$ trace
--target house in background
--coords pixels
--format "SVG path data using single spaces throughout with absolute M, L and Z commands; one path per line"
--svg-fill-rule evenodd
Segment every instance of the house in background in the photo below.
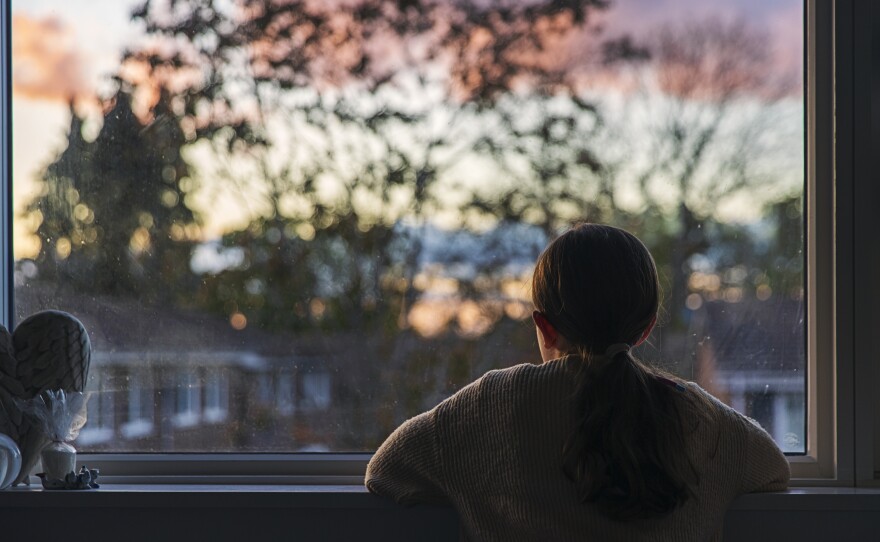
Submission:
M 698 338 L 692 347 L 695 357 L 695 380 L 714 395 L 737 410 L 756 420 L 766 429 L 785 452 L 804 453 L 806 444 L 806 345 L 804 304 L 802 300 L 780 297 L 763 301 L 755 300 L 732 303 L 721 301 L 708 302 L 692 314 L 690 337 Z
M 319 435 L 333 401 L 332 372 L 318 358 L 300 355 L 287 339 L 253 329 L 236 330 L 215 316 L 166 308 L 147 308 L 120 298 L 97 297 L 31 286 L 16 290 L 16 306 L 19 320 L 47 307 L 71 312 L 84 323 L 92 343 L 92 362 L 87 386 L 88 420 L 77 440 L 78 449 L 92 451 L 130 451 L 149 452 L 188 451 L 325 450 L 327 445 L 320 440 L 300 441 L 296 435 Z
M 90 333 L 93 349 L 89 383 L 88 421 L 76 444 L 82 451 L 221 452 L 367 451 L 373 449 L 404 419 L 427 409 L 489 369 L 538 360 L 528 322 L 502 316 L 485 336 L 471 337 L 453 325 L 436 337 L 421 337 L 413 330 L 399 330 L 392 339 L 355 331 L 281 335 L 249 327 L 237 330 L 225 319 L 196 311 L 162 307 L 146 307 L 122 298 L 85 295 L 34 284 L 16 290 L 19 320 L 43 308 L 58 308 L 78 316 Z M 802 301 L 776 297 L 767 300 L 711 301 L 690 312 L 690 330 L 674 334 L 660 327 L 657 351 L 650 345 L 640 348 L 640 356 L 682 373 L 766 428 L 786 452 L 804 452 L 805 436 L 805 345 Z

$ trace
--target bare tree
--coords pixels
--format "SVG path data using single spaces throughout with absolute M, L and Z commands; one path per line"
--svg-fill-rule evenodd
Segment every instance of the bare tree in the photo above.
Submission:
M 232 193 L 250 212 L 250 225 L 226 236 L 226 244 L 244 249 L 246 263 L 208 280 L 205 296 L 216 310 L 245 310 L 250 322 L 289 329 L 305 325 L 341 334 L 355 329 L 358 356 L 394 365 L 391 377 L 399 379 L 401 363 L 418 365 L 423 348 L 406 353 L 394 347 L 406 333 L 407 314 L 420 294 L 416 279 L 423 250 L 421 236 L 431 216 L 458 204 L 448 197 L 449 183 L 479 152 L 489 130 L 499 123 L 495 106 L 514 103 L 516 93 L 541 94 L 548 104 L 553 96 L 571 94 L 566 66 L 554 60 L 556 43 L 583 30 L 592 11 L 606 6 L 603 0 L 482 1 L 478 2 L 428 0 L 321 2 L 308 0 L 216 2 L 212 0 L 178 0 L 174 2 L 148 1 L 134 15 L 151 37 L 147 47 L 127 53 L 125 61 L 133 74 L 149 74 L 131 84 L 168 89 L 191 145 L 210 156 L 210 173 L 200 172 L 207 189 Z M 528 163 L 542 158 L 541 130 L 574 130 L 563 116 L 590 115 L 587 107 L 560 111 L 548 127 L 537 121 L 517 128 L 528 132 L 529 142 L 506 144 L 505 157 L 520 153 Z M 297 279 L 288 284 L 299 291 L 269 292 L 285 272 Z M 347 372 L 353 387 L 377 362 Z M 271 299 L 291 300 L 294 311 L 272 305 Z M 432 397 L 431 384 L 425 383 L 419 396 Z M 407 413 L 397 408 L 395 421 Z
M 666 27 L 645 42 L 644 55 L 635 55 L 636 65 L 623 65 L 632 96 L 610 124 L 628 127 L 622 140 L 628 152 L 617 158 L 601 155 L 603 162 L 633 182 L 629 189 L 639 193 L 639 204 L 644 215 L 670 216 L 671 254 L 667 263 L 671 282 L 669 305 L 672 326 L 680 326 L 687 289 L 690 257 L 709 248 L 705 224 L 718 220 L 726 205 L 758 207 L 790 194 L 803 170 L 799 168 L 801 153 L 802 112 L 798 100 L 787 99 L 798 94 L 798 74 L 780 72 L 767 34 L 741 20 L 731 21 L 712 19 Z

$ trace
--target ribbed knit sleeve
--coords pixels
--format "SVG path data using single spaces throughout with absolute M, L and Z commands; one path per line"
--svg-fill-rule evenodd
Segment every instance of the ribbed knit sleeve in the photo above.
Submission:
M 787 460 L 769 434 L 754 421 L 744 416 L 740 416 L 745 434 L 746 449 L 745 466 L 740 489 L 741 493 L 773 491 L 782 491 L 787 488 L 790 477 L 790 468 Z
M 443 489 L 441 473 L 441 458 L 437 444 L 436 427 L 436 410 L 432 410 L 405 421 L 382 445 L 368 464 L 365 480 L 366 487 L 373 493 L 390 498 L 401 504 L 428 503 L 446 503 L 447 499 Z

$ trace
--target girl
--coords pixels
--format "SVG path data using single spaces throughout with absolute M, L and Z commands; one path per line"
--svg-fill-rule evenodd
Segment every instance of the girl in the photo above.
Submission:
M 785 490 L 789 477 L 788 462 L 768 434 L 751 420 L 724 405 L 695 384 L 688 383 L 644 365 L 632 355 L 632 348 L 647 339 L 656 322 L 660 298 L 657 270 L 650 253 L 636 237 L 618 228 L 583 223 L 555 239 L 538 259 L 533 278 L 534 318 L 543 365 L 526 364 L 489 372 L 430 411 L 406 421 L 382 445 L 367 467 L 366 484 L 369 490 L 404 503 L 451 503 L 460 515 L 464 532 L 473 540 L 636 540 L 701 541 L 720 537 L 722 520 L 729 502 L 745 492 Z

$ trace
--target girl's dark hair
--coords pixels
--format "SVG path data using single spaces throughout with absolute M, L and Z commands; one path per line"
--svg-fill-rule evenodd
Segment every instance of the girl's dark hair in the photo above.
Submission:
M 564 472 L 575 482 L 580 500 L 594 503 L 610 517 L 621 520 L 667 514 L 687 500 L 697 477 L 684 447 L 684 430 L 673 395 L 681 394 L 679 381 L 639 362 L 627 348 L 607 360 L 603 354 L 609 346 L 622 343 L 634 346 L 652 326 L 659 311 L 660 289 L 656 265 L 648 250 L 635 236 L 618 228 L 595 224 L 581 224 L 565 232 L 548 246 L 538 260 L 533 278 L 532 291 L 534 305 L 573 347 L 569 354 L 584 358 L 578 377 L 576 402 L 578 421 L 563 451 Z

